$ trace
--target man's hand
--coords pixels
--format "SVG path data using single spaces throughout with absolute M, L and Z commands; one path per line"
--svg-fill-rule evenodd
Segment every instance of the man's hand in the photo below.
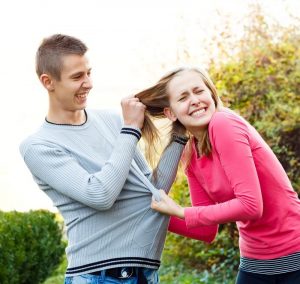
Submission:
M 179 217 L 179 218 L 184 219 L 184 208 L 179 205 L 172 199 L 166 194 L 164 190 L 159 190 L 160 194 L 160 201 L 156 201 L 154 198 L 152 199 L 151 208 L 157 211 L 167 215 Z
M 121 102 L 124 124 L 129 126 L 136 127 L 140 129 L 142 128 L 144 121 L 145 112 L 146 106 L 140 102 L 138 98 L 131 96 L 132 97 L 127 97 L 122 99 Z

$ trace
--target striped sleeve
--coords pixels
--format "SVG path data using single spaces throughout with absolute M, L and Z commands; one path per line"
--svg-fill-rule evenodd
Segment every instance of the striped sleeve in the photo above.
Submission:
M 107 210 L 113 205 L 122 189 L 129 173 L 130 166 L 134 155 L 136 151 L 136 146 L 139 139 L 134 135 L 129 135 L 126 133 L 120 133 L 117 138 L 114 149 L 109 158 L 99 172 L 91 173 L 87 172 L 73 156 L 64 149 L 60 148 L 56 145 L 49 143 L 40 144 L 34 143 L 21 147 L 21 152 L 28 167 L 33 175 L 43 183 L 46 184 L 67 196 L 76 200 L 88 206 L 98 210 Z
M 151 174 L 150 178 L 153 184 L 156 188 L 165 190 L 168 193 L 175 179 L 177 173 L 179 161 L 180 161 L 182 153 L 186 144 L 188 140 L 186 137 L 173 135 L 171 144 L 166 148 L 162 155 L 156 168 L 157 176 L 155 177 Z
M 135 136 L 139 141 L 141 137 L 141 131 L 137 128 L 127 126 L 123 126 L 121 130 L 122 135 L 123 134 L 127 134 Z

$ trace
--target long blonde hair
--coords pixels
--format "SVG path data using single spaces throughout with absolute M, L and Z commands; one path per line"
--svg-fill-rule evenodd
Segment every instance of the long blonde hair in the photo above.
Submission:
M 164 76 L 153 86 L 140 92 L 135 95 L 146 107 L 146 111 L 144 125 L 142 129 L 142 133 L 146 146 L 146 157 L 152 166 L 154 165 L 153 157 L 154 157 L 155 146 L 159 140 L 159 132 L 152 120 L 155 119 L 165 118 L 164 109 L 165 108 L 170 106 L 169 101 L 168 86 L 171 80 L 180 73 L 184 71 L 193 71 L 199 74 L 201 78 L 211 93 L 211 94 L 217 110 L 222 106 L 222 102 L 217 94 L 217 90 L 209 77 L 205 72 L 196 68 L 179 68 Z M 169 135 L 169 140 L 164 150 L 170 145 L 173 136 L 180 136 L 188 134 L 186 128 L 177 120 L 172 123 Z M 201 141 L 198 141 L 199 148 L 203 154 L 208 156 L 212 151 L 208 133 L 208 129 L 206 129 Z M 186 169 L 190 161 L 192 152 L 192 139 L 190 139 L 186 146 L 183 162 Z

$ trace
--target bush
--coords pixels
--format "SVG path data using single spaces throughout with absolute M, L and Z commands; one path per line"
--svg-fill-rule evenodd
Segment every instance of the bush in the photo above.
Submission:
M 67 267 L 67 261 L 66 254 L 64 254 L 63 259 L 59 266 L 57 268 L 52 274 L 43 284 L 59 284 L 64 283 L 65 274 Z
M 10 212 L 0 212 L 0 283 L 5 284 L 17 284 L 28 283 L 33 284 L 43 282 L 52 272 L 60 262 L 64 253 L 65 244 L 62 241 L 62 226 L 55 220 L 55 214 L 44 210 L 32 211 L 24 213 L 14 211 Z
M 270 146 L 285 169 L 296 191 L 300 194 L 300 149 L 299 145 L 300 123 L 300 95 L 299 91 L 300 83 L 300 35 L 298 26 L 281 27 L 277 25 L 267 25 L 264 15 L 258 6 L 252 17 L 252 23 L 245 31 L 244 39 L 236 43 L 236 53 L 224 63 L 212 60 L 209 72 L 220 94 L 226 105 L 240 113 L 244 117 L 256 128 Z

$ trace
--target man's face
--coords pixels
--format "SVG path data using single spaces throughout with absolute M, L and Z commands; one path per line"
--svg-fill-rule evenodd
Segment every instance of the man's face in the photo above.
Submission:
M 82 110 L 86 108 L 87 101 L 87 97 L 89 92 L 92 88 L 92 82 L 90 77 L 91 73 L 91 69 L 87 57 L 84 55 L 68 55 L 63 58 L 63 67 L 61 71 L 61 76 L 60 80 L 53 79 L 53 90 L 50 94 L 50 98 L 51 104 L 56 110 L 67 111 L 73 111 Z

